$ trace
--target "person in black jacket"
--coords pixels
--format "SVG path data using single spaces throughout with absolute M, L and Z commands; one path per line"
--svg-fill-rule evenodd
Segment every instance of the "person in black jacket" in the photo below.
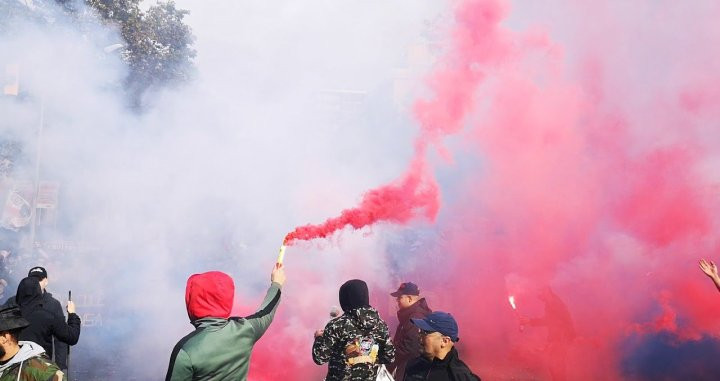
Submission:
M 67 324 L 63 315 L 59 316 L 49 309 L 43 297 L 43 293 L 37 277 L 26 277 L 19 284 L 16 296 L 16 301 L 24 318 L 30 322 L 30 326 L 23 330 L 20 335 L 20 339 L 34 342 L 41 345 L 51 358 L 53 353 L 52 340 L 53 336 L 66 344 L 73 345 L 79 341 L 81 322 L 80 318 L 75 312 L 74 302 L 69 301 L 67 306 L 68 316 Z
M 394 360 L 395 352 L 386 323 L 382 320 L 377 311 L 369 303 L 369 293 L 367 285 L 364 281 L 357 279 L 346 281 L 339 289 L 339 299 L 343 314 L 327 323 L 324 329 L 316 331 L 312 351 L 312 357 L 314 362 L 319 365 L 328 363 L 328 371 L 325 381 L 360 381 L 375 380 L 382 364 L 389 364 Z
M 391 373 L 394 373 L 395 381 L 402 381 L 407 363 L 422 354 L 422 347 L 420 341 L 419 329 L 411 322 L 410 318 L 417 318 L 422 319 L 432 312 L 426 302 L 425 298 L 421 297 L 419 289 L 417 285 L 411 282 L 405 282 L 400 285 L 397 291 L 390 294 L 395 297 L 398 307 L 397 315 L 399 323 L 394 336 L 393 341 L 396 351 L 395 361 L 387 367 Z
M 404 381 L 480 381 L 479 377 L 473 373 L 465 363 L 460 360 L 458 352 L 454 345 L 459 340 L 457 323 L 453 317 L 448 313 L 438 311 L 430 314 L 423 319 L 410 319 L 421 331 L 423 350 L 423 355 L 409 362 L 406 368 Z
M 38 266 L 34 266 L 28 272 L 28 277 L 34 277 L 38 279 L 43 293 L 43 307 L 64 320 L 65 318 L 61 304 L 57 299 L 53 297 L 51 293 L 46 290 L 49 283 L 47 271 L 44 267 Z M 50 355 L 52 360 L 66 373 L 68 368 L 67 359 L 69 351 L 69 345 L 53 337 L 51 345 L 54 349 Z M 5 307 L 17 306 L 16 296 L 12 296 L 2 305 Z

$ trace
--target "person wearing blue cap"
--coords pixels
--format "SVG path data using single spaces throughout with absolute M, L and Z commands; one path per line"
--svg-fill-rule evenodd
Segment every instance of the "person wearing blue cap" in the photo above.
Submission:
M 410 320 L 420 329 L 423 349 L 423 355 L 411 361 L 406 367 L 404 381 L 480 381 L 479 377 L 473 373 L 465 363 L 460 360 L 458 352 L 454 345 L 459 340 L 457 323 L 450 313 L 436 311 L 421 319 L 414 318 Z

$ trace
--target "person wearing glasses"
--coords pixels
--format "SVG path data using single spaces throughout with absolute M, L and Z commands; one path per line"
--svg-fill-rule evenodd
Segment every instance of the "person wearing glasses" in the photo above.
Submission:
M 455 345 L 459 340 L 457 323 L 451 314 L 444 312 L 436 311 L 421 319 L 414 318 L 410 320 L 419 328 L 424 354 L 409 362 L 406 368 L 404 377 L 404 381 L 480 381 L 479 377 L 473 373 L 469 367 L 460 359 Z

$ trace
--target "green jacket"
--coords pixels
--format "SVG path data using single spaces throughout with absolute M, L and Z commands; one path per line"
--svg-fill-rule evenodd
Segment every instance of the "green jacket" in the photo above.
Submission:
M 61 381 L 65 379 L 58 366 L 51 362 L 45 354 L 44 349 L 38 344 L 26 341 L 19 341 L 20 349 L 18 353 L 4 365 L 0 366 L 0 381 Z
M 276 283 L 272 283 L 258 311 L 254 314 L 245 318 L 232 317 L 230 318 L 204 317 L 191 321 L 196 329 L 179 341 L 172 352 L 165 381 L 206 380 L 230 381 L 247 379 L 250 358 L 253 346 L 264 333 L 271 323 L 278 305 L 281 294 L 281 286 Z M 188 307 L 189 315 L 193 316 L 189 301 Z

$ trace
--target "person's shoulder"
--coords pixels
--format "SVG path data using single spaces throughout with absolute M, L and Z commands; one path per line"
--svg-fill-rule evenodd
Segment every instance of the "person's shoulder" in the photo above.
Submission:
M 2 304 L 3 309 L 4 308 L 17 306 L 16 297 L 15 295 L 11 296 Z
M 64 317 L 62 306 L 61 303 L 48 292 L 44 292 L 42 298 L 42 302 L 45 308 L 49 310 L 54 314 L 63 314 Z
M 380 322 L 384 324 L 385 323 L 384 321 L 377 310 L 373 307 L 364 307 L 359 309 L 359 313 L 362 317 L 361 319 L 366 321 L 370 321 L 380 323 Z
M 467 364 L 458 358 L 456 358 L 451 365 L 455 374 L 460 377 L 459 381 L 478 381 L 481 379 L 476 375 L 474 374 Z
M 59 367 L 55 364 L 48 358 L 42 355 L 37 355 L 25 361 L 25 365 L 24 368 L 35 371 L 40 372 L 49 372 L 51 373 L 59 370 Z
M 387 323 L 383 320 L 378 311 L 371 307 L 369 309 L 368 307 L 368 312 L 366 316 L 369 322 L 371 322 L 375 329 L 386 330 L 387 330 Z
M 325 329 L 327 332 L 328 330 L 332 331 L 341 329 L 352 324 L 349 318 L 345 315 L 341 315 L 341 316 L 333 318 L 326 324 Z
M 406 374 L 412 374 L 425 371 L 430 364 L 424 357 L 418 356 L 408 361 L 406 368 Z
M 59 306 L 61 305 L 60 301 L 55 298 L 50 292 L 44 292 L 43 295 L 43 300 L 46 302 L 58 305 Z
M 204 337 L 205 330 L 201 328 L 197 328 L 189 333 L 178 341 L 174 347 L 172 352 L 174 357 L 181 351 L 182 351 L 188 354 L 194 350 L 197 346 L 197 339 Z
M 418 308 L 412 310 L 408 316 L 408 320 L 413 319 L 411 318 L 422 319 L 424 318 L 430 314 L 430 312 L 426 310 Z

